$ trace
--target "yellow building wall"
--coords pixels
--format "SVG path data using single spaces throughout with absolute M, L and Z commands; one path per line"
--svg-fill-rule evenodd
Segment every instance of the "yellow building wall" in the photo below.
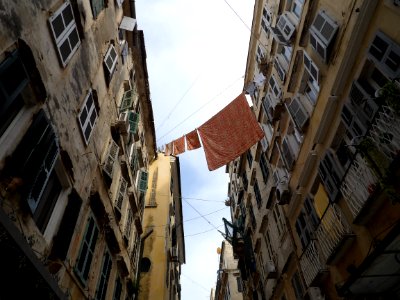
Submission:
M 146 195 L 143 227 L 144 225 L 144 232 L 152 228 L 153 232 L 144 242 L 144 246 L 143 257 L 148 257 L 151 262 L 151 266 L 149 272 L 141 274 L 140 282 L 139 299 L 167 299 L 169 292 L 166 282 L 167 270 L 167 251 L 170 240 L 168 236 L 169 212 L 169 208 L 171 200 L 170 184 L 171 178 L 170 157 L 159 153 L 157 159 L 150 165 L 149 170 L 148 190 Z M 156 196 L 156 206 L 150 207 L 149 205 L 153 187 L 154 170 L 158 170 L 157 181 L 155 190 Z

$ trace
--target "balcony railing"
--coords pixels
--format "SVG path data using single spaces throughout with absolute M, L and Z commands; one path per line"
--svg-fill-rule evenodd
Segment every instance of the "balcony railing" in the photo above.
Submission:
M 364 158 L 359 154 L 357 154 L 342 183 L 341 187 L 341 191 L 348 206 L 354 218 L 356 218 L 370 196 L 373 191 L 378 179 L 374 172 L 370 168 Z
M 342 242 L 349 237 L 352 236 L 351 228 L 339 207 L 334 204 L 328 207 L 315 233 L 316 236 L 319 242 L 320 249 L 323 256 L 328 260 L 331 258 L 338 249 Z
M 318 251 L 318 243 L 316 240 L 312 240 L 307 247 L 300 259 L 300 263 L 304 276 L 305 281 L 308 287 L 317 277 L 317 276 L 327 272 L 327 269 L 320 251 Z
M 388 169 L 393 160 L 400 154 L 400 117 L 390 106 L 383 106 L 381 110 L 376 117 L 365 139 L 369 142 L 368 149 L 363 149 L 362 153 L 357 154 L 348 171 L 342 183 L 341 188 L 342 193 L 352 213 L 354 218 L 356 218 L 379 183 L 379 177 L 385 176 Z

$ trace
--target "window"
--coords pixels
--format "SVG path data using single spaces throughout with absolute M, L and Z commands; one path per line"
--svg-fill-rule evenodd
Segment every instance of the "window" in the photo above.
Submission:
M 131 111 L 130 111 L 128 116 L 129 124 L 129 132 L 133 134 L 136 134 L 138 131 L 139 118 L 139 114 L 135 112 Z
M 305 51 L 303 51 L 304 57 L 303 55 L 304 61 L 304 65 L 308 72 L 311 77 L 318 83 L 319 81 L 319 70 L 318 68 Z
M 378 31 L 369 49 L 369 53 L 371 57 L 381 70 L 386 73 L 392 78 L 396 78 L 400 76 L 400 46 L 394 42 L 387 36 L 382 32 Z
M 236 276 L 237 284 L 237 289 L 239 293 L 242 293 L 243 291 L 243 285 L 242 280 L 240 276 Z
M 259 63 L 261 63 L 263 60 L 265 56 L 264 52 L 263 51 L 259 45 L 258 45 L 257 49 L 256 60 Z
M 117 195 L 115 201 L 115 207 L 120 211 L 121 211 L 123 202 L 127 189 L 127 181 L 121 176 Z
M 361 113 L 356 113 L 356 109 L 350 102 L 346 102 L 343 107 L 341 115 L 342 120 L 345 125 L 348 134 L 350 139 L 356 137 L 365 135 L 368 129 L 367 126 L 367 120 L 363 117 Z
M 59 154 L 59 145 L 54 131 L 42 109 L 35 117 L 31 125 L 25 134 L 14 153 L 10 165 L 12 165 L 11 176 L 21 177 L 27 187 L 26 198 L 36 224 L 41 231 L 44 232 L 60 193 L 62 189 L 62 187 L 54 168 Z
M 279 236 L 281 236 L 284 232 L 285 226 L 284 217 L 281 213 L 280 210 L 279 205 L 275 205 L 274 209 L 273 210 L 273 215 L 275 222 L 276 223 Z
M 304 288 L 302 282 L 298 273 L 299 272 L 295 272 L 291 280 L 293 288 L 294 288 L 295 296 L 296 296 L 296 300 L 300 300 L 304 299 L 303 296 L 304 292 Z
M 276 98 L 280 98 L 281 96 L 281 89 L 280 91 L 279 85 L 274 75 L 271 75 L 270 79 L 269 80 L 270 89 L 273 94 Z
M 261 154 L 260 161 L 260 166 L 263 179 L 264 183 L 267 183 L 269 175 L 268 163 L 266 159 L 264 154 Z
M 112 264 L 111 258 L 109 252 L 105 250 L 103 258 L 102 266 L 95 297 L 95 300 L 105 300 L 108 283 L 108 282 L 110 275 Z
M 257 207 L 260 208 L 262 203 L 262 199 L 259 187 L 257 180 L 255 180 L 254 188 L 254 192 L 257 204 Z
M 338 26 L 324 11 L 320 11 L 315 18 L 313 23 L 310 29 L 310 43 L 313 48 L 326 62 L 328 58 L 328 49 L 330 45 L 333 40 L 338 28 Z
M 95 20 L 100 13 L 105 7 L 104 2 L 104 0 L 90 0 L 91 5 L 92 9 L 93 17 Z
M 148 178 L 148 172 L 144 171 L 141 170 L 138 179 L 138 190 L 142 192 L 146 192 L 147 188 Z
M 71 4 L 67 0 L 49 19 L 49 21 L 56 44 L 60 59 L 64 68 L 66 66 L 80 45 L 80 40 L 75 21 Z
M 113 177 L 113 173 L 114 165 L 115 161 L 117 161 L 119 152 L 119 147 L 115 142 L 115 141 L 111 139 L 109 143 L 107 154 L 103 165 L 103 171 L 111 178 Z
M 153 173 L 152 184 L 151 184 L 152 186 L 151 193 L 148 206 L 153 206 L 153 207 L 157 206 L 156 201 L 157 182 L 158 178 L 158 168 L 157 166 Z M 171 195 L 172 193 L 172 188 L 171 190 Z M 171 182 L 172 184 L 172 179 Z
M 83 284 L 86 286 L 86 282 L 88 278 L 91 264 L 93 258 L 95 247 L 99 232 L 98 228 L 93 217 L 94 216 L 90 216 L 88 220 L 87 224 L 83 238 L 81 242 L 80 249 L 77 262 L 75 266 L 75 272 Z
M 284 79 L 285 80 L 286 71 L 282 65 L 282 64 L 279 59 L 279 55 L 278 57 L 277 55 L 274 61 L 274 65 L 279 77 L 283 83 Z
M 335 157 L 331 150 L 327 150 L 327 151 L 324 157 L 321 161 L 319 167 L 319 174 L 321 178 L 324 183 L 325 188 L 331 201 L 334 202 L 339 194 L 339 189 L 344 172 L 339 162 Z
M 21 59 L 20 59 L 18 50 L 16 50 L 7 57 L 4 61 L 0 63 L 0 136 L 2 135 L 24 105 L 24 101 L 21 95 L 22 92 L 29 82 L 29 77 Z
M 295 160 L 295 155 L 293 150 L 291 146 L 287 136 L 285 136 L 283 140 L 281 145 L 282 155 L 288 170 L 291 170 L 294 164 Z
M 294 0 L 293 5 L 291 10 L 293 14 L 294 14 L 297 19 L 300 19 L 303 6 L 304 0 Z
M 117 63 L 118 57 L 117 53 L 113 45 L 110 45 L 109 49 L 108 49 L 104 58 L 104 63 L 106 70 L 108 74 L 108 79 L 110 82 Z
M 92 90 L 89 90 L 89 92 L 86 97 L 84 101 L 78 117 L 80 126 L 84 139 L 85 143 L 88 144 L 89 140 L 97 119 L 98 115 L 96 110 L 95 103 L 93 96 Z
M 133 89 L 129 90 L 124 92 L 119 111 L 122 112 L 126 111 L 127 110 L 132 109 L 133 105 L 133 101 L 134 91 Z
M 298 97 L 294 97 L 291 102 L 291 103 L 287 105 L 287 108 L 294 122 L 299 129 L 302 130 L 307 122 L 309 118 L 308 112 L 307 112 L 303 106 L 303 105 Z
M 284 58 L 288 64 L 290 63 L 292 54 L 292 47 L 288 46 L 284 46 L 282 49 L 281 53 Z
M 115 284 L 114 288 L 113 299 L 111 300 L 119 300 L 121 299 L 122 291 L 122 283 L 120 277 L 118 276 L 116 281 Z

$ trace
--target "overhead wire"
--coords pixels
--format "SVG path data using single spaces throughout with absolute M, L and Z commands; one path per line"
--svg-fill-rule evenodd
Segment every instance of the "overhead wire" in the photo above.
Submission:
M 171 129 L 159 138 L 158 137 L 158 142 L 159 142 L 170 133 L 179 126 L 185 122 L 190 118 L 197 113 L 202 109 L 213 101 L 219 96 L 234 85 L 240 79 L 244 77 L 245 76 L 240 76 L 239 78 L 235 79 L 235 81 L 230 84 L 226 87 L 220 92 L 216 95 L 210 100 L 204 104 L 196 110 L 191 114 L 184 119 Z

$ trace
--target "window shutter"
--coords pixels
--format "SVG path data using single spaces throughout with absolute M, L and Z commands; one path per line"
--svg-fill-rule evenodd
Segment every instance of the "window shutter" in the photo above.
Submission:
M 292 99 L 291 103 L 287 106 L 290 114 L 292 117 L 296 125 L 299 129 L 303 129 L 304 126 L 309 118 L 308 112 L 306 111 L 300 101 L 297 97 L 296 97 Z
M 147 190 L 148 174 L 146 171 L 140 171 L 138 186 L 138 190 L 142 192 L 145 192 Z
M 111 178 L 112 178 L 114 163 L 117 159 L 119 151 L 119 147 L 115 142 L 114 140 L 111 140 L 109 146 L 108 151 L 104 164 L 103 169 L 106 174 Z
M 324 44 L 327 48 L 329 45 L 333 38 L 338 28 L 338 26 L 324 11 L 320 11 L 317 15 L 311 27 L 311 31 L 313 31 Z
M 133 98 L 134 92 L 133 90 L 129 90 L 125 92 L 124 93 L 121 103 L 120 110 L 120 112 L 122 112 L 132 108 L 133 102 Z
M 120 184 L 117 196 L 115 203 L 115 205 L 120 211 L 122 208 L 123 200 L 127 190 L 127 184 L 126 180 L 122 177 L 120 179 Z
M 133 135 L 134 134 L 137 132 L 138 128 L 139 118 L 139 114 L 132 111 L 130 111 L 129 114 L 128 119 L 129 117 L 130 131 Z
M 125 237 L 128 239 L 130 238 L 131 230 L 132 229 L 133 215 L 132 211 L 129 207 L 128 211 L 128 215 L 126 224 L 124 232 Z

